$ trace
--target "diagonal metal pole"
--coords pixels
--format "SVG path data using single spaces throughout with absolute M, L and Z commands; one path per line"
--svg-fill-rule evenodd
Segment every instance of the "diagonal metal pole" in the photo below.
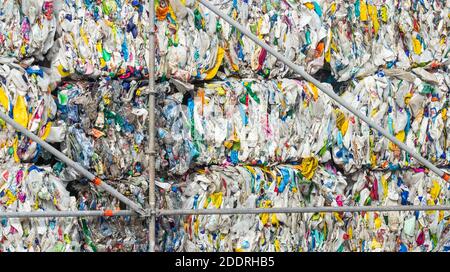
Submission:
M 155 244 L 156 236 L 155 232 L 156 218 L 156 213 L 155 209 L 156 205 L 155 188 L 155 158 L 156 154 L 155 149 L 155 94 L 156 96 L 155 87 L 155 80 L 154 76 L 155 64 L 155 9 L 154 0 L 150 0 L 149 3 L 149 48 L 148 46 L 149 54 L 149 73 L 148 77 L 149 83 L 148 82 L 149 96 L 148 107 L 149 117 L 148 138 L 149 144 L 148 148 L 149 162 L 148 166 L 149 176 L 149 207 L 150 215 L 147 219 L 148 225 L 148 237 L 149 245 L 148 249 L 151 253 L 155 251 Z
M 216 7 L 208 1 L 204 0 L 197 0 L 202 4 L 241 32 L 278 59 L 304 78 L 312 83 L 316 86 L 331 98 L 337 102 L 342 106 L 364 121 L 366 123 L 409 154 L 429 169 L 449 183 L 450 175 L 440 169 L 409 147 L 400 141 L 383 128 L 374 122 L 369 118 L 355 109 L 338 95 L 334 93 L 333 89 L 321 83 L 306 72 L 303 67 L 298 66 L 268 45 L 237 22 L 222 12 Z
M 120 193 L 111 186 L 105 183 L 99 178 L 94 175 L 80 165 L 69 158 L 61 152 L 56 149 L 22 126 L 8 116 L 0 110 L 0 118 L 10 125 L 16 130 L 22 133 L 31 139 L 39 144 L 45 149 L 69 166 L 75 169 L 79 173 L 88 179 L 92 182 L 97 186 L 103 189 L 127 205 L 138 213 L 144 216 L 145 211 L 138 205 Z
M 297 207 L 275 208 L 237 208 L 229 209 L 231 208 L 221 209 L 188 209 L 166 210 L 158 210 L 158 215 L 162 216 L 173 215 L 211 215 L 222 214 L 229 215 L 242 214 L 283 213 L 311 213 L 328 212 L 326 213 L 335 212 L 378 212 L 401 211 L 438 211 L 443 210 L 447 211 L 450 210 L 450 205 L 422 206 L 404 205 L 406 206 L 358 206 L 336 207 Z

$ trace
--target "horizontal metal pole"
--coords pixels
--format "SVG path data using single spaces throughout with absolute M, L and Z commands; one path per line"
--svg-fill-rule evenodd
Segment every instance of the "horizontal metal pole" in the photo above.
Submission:
M 19 131 L 36 142 L 49 152 L 59 159 L 67 165 L 75 169 L 79 173 L 93 182 L 99 187 L 103 188 L 106 191 L 127 205 L 132 209 L 136 211 L 142 215 L 146 212 L 138 205 L 120 193 L 109 185 L 103 182 L 98 178 L 80 165 L 74 161 L 69 158 L 61 152 L 50 145 L 18 123 L 12 119 L 7 115 L 0 110 L 0 118 L 10 125 L 16 130 Z
M 139 215 L 135 212 L 130 210 L 120 210 L 116 211 L 112 210 L 98 211 L 53 211 L 31 212 L 0 212 L 0 218 L 30 218 L 37 217 L 35 218 L 50 217 L 95 217 L 104 216 L 108 217 L 113 216 L 126 216 Z
M 157 214 L 162 216 L 167 215 L 205 215 L 226 214 L 224 215 L 243 214 L 284 213 L 312 213 L 327 212 L 325 213 L 334 212 L 377 212 L 400 211 L 427 211 L 450 210 L 450 205 L 440 206 L 414 206 L 365 206 L 343 207 L 297 207 L 275 208 L 239 208 L 229 209 L 231 208 L 223 209 L 199 209 L 195 210 L 191 209 L 167 210 L 158 210 Z
M 365 122 L 391 141 L 409 154 L 446 181 L 450 181 L 450 175 L 449 175 L 440 169 L 409 147 L 392 135 L 386 130 L 374 122 L 369 118 L 354 108 L 332 90 L 333 89 L 317 80 L 306 72 L 305 72 L 304 68 L 297 65 L 292 62 L 256 36 L 244 27 L 224 13 L 208 1 L 204 0 L 197 0 L 202 4 L 241 32 L 267 51 L 289 67 L 295 72 L 302 76 L 305 79 L 311 82 L 331 98 Z

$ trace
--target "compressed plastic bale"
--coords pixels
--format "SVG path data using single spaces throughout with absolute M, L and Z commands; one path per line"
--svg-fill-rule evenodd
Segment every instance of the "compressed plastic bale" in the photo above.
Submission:
M 93 217 L 79 218 L 78 222 L 80 230 L 80 237 L 81 251 L 90 252 L 140 252 L 147 251 L 148 247 L 148 228 L 146 218 L 135 216 L 121 216 L 117 217 Z M 126 209 L 126 206 L 106 192 L 90 184 L 83 185 L 76 182 L 71 182 L 69 186 L 73 192 L 77 195 L 78 210 L 117 210 Z M 144 207 L 148 201 L 148 183 L 144 177 L 132 177 L 132 178 L 115 182 L 110 182 L 110 185 L 134 202 Z
M 34 58 L 38 60 L 43 60 L 44 56 L 53 45 L 56 28 L 56 21 L 53 12 L 53 0 L 5 0 L 0 3 L 0 60 L 10 60 L 21 61 L 26 58 Z
M 223 65 L 223 72 L 227 75 L 237 75 L 245 77 L 254 77 L 259 76 L 267 78 L 286 76 L 289 72 L 287 67 L 226 22 L 201 5 L 193 1 L 188 1 L 184 6 L 175 1 L 166 2 L 160 1 L 156 8 L 158 36 L 159 63 L 158 75 L 185 80 L 194 79 L 199 80 L 210 79 L 216 75 L 219 67 Z M 246 1 L 236 1 L 224 2 L 212 1 L 223 11 L 277 50 L 283 53 L 291 60 L 300 65 L 306 66 L 308 72 L 314 73 L 323 66 L 325 40 L 327 32 L 320 4 L 316 3 L 315 9 L 301 3 Z
M 0 209 L 2 213 L 27 212 L 60 211 L 72 211 L 76 210 L 76 201 L 75 197 L 69 195 L 64 183 L 52 173 L 52 168 L 47 166 L 43 167 L 30 164 L 17 164 L 9 162 L 1 165 Z M 3 238 L 0 246 L 1 252 L 26 251 L 32 252 L 49 251 L 80 251 L 80 238 L 78 232 L 78 227 L 76 218 L 69 218 L 5 218 L 1 220 L 0 229 Z
M 230 75 L 272 77 L 286 76 L 289 71 L 287 67 L 233 28 L 227 23 L 196 2 L 192 1 L 182 2 L 177 0 L 155 2 L 156 22 L 156 77 L 175 78 L 183 81 L 200 80 L 209 80 L 218 75 Z M 69 2 L 61 3 L 56 13 L 58 24 L 58 37 L 49 55 L 52 65 L 53 74 L 60 77 L 97 77 L 103 75 L 115 75 L 125 78 L 132 76 L 142 76 L 147 73 L 147 46 L 149 17 L 147 5 L 141 1 L 108 1 L 98 2 L 76 0 Z M 235 2 L 220 3 L 223 10 L 278 50 L 285 53 L 290 59 L 300 65 L 306 66 L 308 72 L 314 73 L 323 66 L 327 31 L 320 4 L 316 3 L 315 8 L 303 3 L 245 1 Z
M 330 27 L 327 38 L 328 50 L 325 57 L 335 77 L 340 81 L 348 80 L 356 76 L 361 76 L 373 73 L 380 67 L 396 68 L 408 70 L 416 66 L 420 66 L 429 69 L 448 66 L 448 53 L 449 45 L 448 38 L 443 34 L 448 28 L 449 19 L 446 15 L 450 6 L 448 2 L 428 1 L 375 1 L 355 0 L 353 1 L 337 1 L 331 4 L 330 15 L 327 23 Z
M 190 167 L 213 164 L 236 164 L 240 162 L 267 164 L 278 162 L 294 161 L 319 154 L 319 159 L 326 161 L 331 158 L 328 148 L 331 144 L 329 127 L 333 125 L 332 104 L 328 97 L 320 93 L 316 87 L 306 81 L 286 79 L 266 81 L 252 80 L 231 80 L 204 84 L 199 86 L 192 92 L 169 94 L 177 89 L 166 83 L 169 95 L 157 101 L 160 106 L 157 136 L 161 146 L 158 166 L 175 174 L 184 174 Z
M 5 64 L 0 66 L 0 108 L 18 123 L 44 140 L 51 142 L 61 142 L 57 139 L 58 131 L 61 127 L 56 123 L 52 122 L 56 114 L 56 105 L 49 91 L 49 87 L 50 79 L 47 73 L 39 66 L 31 66 L 25 69 L 19 66 L 11 64 Z M 1 144 L 0 155 L 1 160 L 13 160 L 16 162 L 36 162 L 39 158 L 44 157 L 48 160 L 48 157 L 38 144 L 32 141 L 27 137 L 15 131 L 12 127 L 1 120 L 0 140 Z
M 317 1 L 283 2 L 269 1 L 246 1 L 212 2 L 240 24 L 295 63 L 306 68 L 307 72 L 314 74 L 321 68 L 330 68 L 336 80 L 345 81 L 357 76 L 372 74 L 380 67 L 397 68 L 407 70 L 420 65 L 428 70 L 447 67 L 449 63 L 447 53 L 450 45 L 444 33 L 448 27 L 448 4 L 436 1 L 367 1 L 363 0 L 343 1 Z M 155 1 L 156 61 L 156 77 L 161 78 L 176 78 L 183 81 L 208 80 L 218 77 L 230 76 L 275 78 L 293 76 L 288 68 L 229 24 L 195 1 Z M 141 76 L 147 73 L 146 46 L 148 22 L 148 7 L 139 1 L 106 1 L 98 3 L 79 1 L 61 3 L 55 14 L 58 18 L 58 39 L 49 56 L 54 74 L 61 77 L 74 76 L 97 77 L 101 75 L 117 75 L 122 77 Z
M 158 162 L 161 169 L 166 169 L 175 174 L 184 174 L 190 167 L 214 164 L 235 164 L 242 162 L 264 164 L 293 161 L 316 155 L 321 162 L 332 161 L 348 174 L 363 168 L 394 170 L 410 166 L 419 167 L 419 162 L 326 96 L 312 84 L 301 80 L 284 79 L 267 81 L 230 79 L 195 86 L 197 87 L 165 83 L 158 86 L 160 92 L 168 95 L 159 99 L 158 138 L 161 147 Z M 415 68 L 412 72 L 400 71 L 396 69 L 381 70 L 373 75 L 354 80 L 342 88 L 341 96 L 364 114 L 371 118 L 417 152 L 439 166 L 447 166 L 449 162 L 449 140 L 445 133 L 448 122 L 447 100 L 449 79 L 447 75 L 439 71 L 429 73 L 420 68 Z
M 57 119 L 63 122 L 67 128 L 62 136 L 65 141 L 62 145 L 61 149 L 64 153 L 87 169 L 91 170 L 99 177 L 111 179 L 119 179 L 134 176 L 139 176 L 143 174 L 146 168 L 147 161 L 144 155 L 146 143 L 147 111 L 146 96 L 141 95 L 141 91 L 146 88 L 141 86 L 139 82 L 133 81 L 129 82 L 118 80 L 103 79 L 97 83 L 89 82 L 66 82 L 60 85 L 54 92 L 58 108 Z
M 450 82 L 447 74 L 439 72 L 428 73 L 426 78 L 417 73 L 403 72 L 396 70 L 385 70 L 376 74 L 356 80 L 346 89 L 342 96 L 359 110 L 373 119 L 376 123 L 385 128 L 398 139 L 433 163 L 439 166 L 447 166 L 449 162 L 449 141 L 445 135 L 448 124 L 448 87 Z M 333 161 L 347 170 L 353 164 L 359 162 L 361 167 L 366 167 L 374 169 L 389 169 L 394 170 L 409 166 L 420 167 L 419 163 L 407 153 L 375 131 L 371 131 L 368 125 L 357 119 L 347 112 L 343 110 L 338 112 L 338 118 L 333 133 L 336 139 L 333 143 Z
M 53 73 L 56 78 L 75 77 L 79 75 L 85 77 L 94 77 L 116 75 L 123 77 L 142 76 L 144 66 L 147 66 L 145 61 L 147 48 L 146 44 L 149 20 L 146 5 L 141 1 L 104 1 L 100 2 L 76 0 L 68 2 L 61 2 L 56 13 L 58 29 L 58 37 L 49 55 Z
M 172 230 L 172 235 L 160 235 L 160 246 L 170 245 L 169 250 L 186 251 L 381 251 L 448 251 L 449 235 L 450 227 L 447 219 L 449 215 L 447 211 L 419 211 L 415 212 L 386 212 L 291 214 L 231 215 L 192 215 L 172 218 L 184 224 L 184 228 Z M 361 171 L 347 177 L 342 176 L 331 164 L 318 166 L 311 180 L 305 179 L 302 173 L 303 168 L 296 165 L 281 165 L 269 168 L 264 168 L 249 166 L 225 167 L 210 167 L 202 171 L 191 172 L 184 180 L 164 183 L 177 188 L 177 196 L 172 198 L 175 203 L 179 197 L 185 209 L 255 208 L 319 206 L 362 206 L 366 205 L 383 206 L 408 205 L 444 205 L 448 203 L 448 185 L 438 177 L 418 170 L 398 171 Z

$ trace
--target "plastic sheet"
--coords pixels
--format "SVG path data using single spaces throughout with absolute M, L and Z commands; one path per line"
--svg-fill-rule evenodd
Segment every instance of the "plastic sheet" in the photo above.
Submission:
M 61 148 L 68 156 L 86 168 L 92 170 L 99 177 L 111 179 L 119 179 L 134 176 L 139 176 L 145 171 L 146 163 L 144 153 L 146 144 L 147 110 L 146 102 L 147 97 L 140 94 L 142 89 L 141 84 L 135 81 L 129 82 L 105 78 L 97 82 L 67 82 L 63 84 L 54 91 L 56 103 L 58 107 L 57 119 L 66 126 L 61 137 L 65 140 Z
M 51 167 L 43 167 L 29 164 L 3 163 L 0 167 L 1 176 L 0 189 L 0 212 L 61 211 L 76 210 L 76 201 L 75 197 L 69 195 L 64 183 L 52 173 Z M 0 226 L 0 230 L 2 234 L 2 241 L 0 245 L 1 252 L 42 251 L 79 251 L 80 247 L 77 222 L 77 218 L 2 218 Z
M 175 226 L 179 219 L 181 227 L 159 233 L 160 247 L 166 251 L 373 251 L 448 251 L 450 225 L 448 220 L 450 213 L 442 211 L 392 212 L 290 214 L 228 215 L 211 215 L 172 217 Z M 398 172 L 386 171 L 361 171 L 345 177 L 330 164 L 324 165 L 316 165 L 309 180 L 304 170 L 310 169 L 303 162 L 299 165 L 281 165 L 274 167 L 261 167 L 247 166 L 225 167 L 213 166 L 191 173 L 181 180 L 163 182 L 159 186 L 166 196 L 173 192 L 177 192 L 176 197 L 171 197 L 171 202 L 181 206 L 185 209 L 299 207 L 309 206 L 424 205 L 439 205 L 448 204 L 449 194 L 449 187 L 443 180 L 421 169 Z
M 56 22 L 53 9 L 54 0 L 5 0 L 0 2 L 0 63 L 7 59 L 21 61 L 25 58 L 33 57 L 39 60 L 43 60 L 46 53 L 53 45 L 56 28 Z

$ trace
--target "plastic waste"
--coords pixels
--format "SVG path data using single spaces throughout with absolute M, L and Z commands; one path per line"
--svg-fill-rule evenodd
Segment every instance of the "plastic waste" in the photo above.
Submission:
M 75 197 L 69 195 L 65 187 L 66 184 L 53 174 L 51 167 L 45 166 L 44 167 L 31 164 L 18 164 L 13 162 L 3 163 L 0 167 L 1 174 L 0 191 L 0 209 L 1 213 L 10 212 L 70 211 L 76 210 L 76 201 Z M 0 230 L 2 234 L 2 241 L 0 248 L 1 252 L 19 252 L 26 251 L 30 252 L 51 251 L 79 251 L 80 247 L 77 220 L 77 218 L 2 218 L 0 226 Z
M 90 252 L 143 252 L 148 250 L 148 228 L 146 219 L 138 216 L 127 216 L 123 217 L 93 217 L 79 218 L 78 223 L 80 234 L 81 251 Z M 115 210 L 126 209 L 127 207 L 107 193 L 91 185 L 83 185 L 76 181 L 70 183 L 70 188 L 76 192 L 77 196 L 77 206 L 79 210 L 104 210 L 108 209 Z M 148 181 L 143 177 L 133 177 L 126 180 L 121 180 L 114 182 L 108 182 L 118 191 L 133 201 L 143 206 L 148 202 Z
M 240 215 L 195 215 L 171 217 L 174 223 L 184 227 L 168 229 L 158 234 L 161 249 L 167 251 L 312 251 L 356 251 L 360 252 L 377 251 L 440 251 L 448 243 L 449 215 L 448 211 L 393 212 L 389 212 L 281 214 Z M 260 208 L 284 207 L 351 206 L 439 205 L 448 204 L 449 186 L 443 180 L 421 169 L 413 169 L 405 171 L 359 171 L 353 174 L 344 176 L 332 164 L 318 165 L 308 179 L 303 162 L 296 165 L 280 165 L 272 167 L 257 167 L 248 165 L 236 166 L 212 166 L 190 172 L 183 180 L 164 183 L 175 189 L 162 190 L 166 198 L 175 190 L 177 195 L 170 197 L 173 203 L 177 203 L 185 209 Z
M 156 44 L 156 77 L 167 78 L 174 78 L 184 81 L 209 80 L 222 75 L 233 75 L 270 78 L 289 75 L 288 68 L 221 19 L 195 1 L 163 0 L 155 2 L 157 43 Z M 100 75 L 113 75 L 125 78 L 145 74 L 148 27 L 148 7 L 141 1 L 107 1 L 99 2 L 78 0 L 62 3 L 57 12 L 58 38 L 50 55 L 53 73 L 63 78 L 80 75 L 88 77 L 96 77 Z M 219 4 L 224 11 L 296 63 L 307 67 L 308 72 L 314 73 L 324 65 L 328 29 L 322 7 L 316 2 L 303 3 L 243 1 L 230 1 Z
M 44 140 L 51 142 L 61 142 L 63 139 L 57 139 L 58 131 L 64 126 L 53 119 L 56 117 L 56 105 L 53 98 L 49 92 L 50 88 L 50 78 L 46 72 L 39 66 L 30 66 L 25 69 L 17 65 L 11 64 L 0 65 L 0 107 L 3 112 L 6 113 L 17 122 Z M 1 147 L 0 156 L 1 160 L 7 160 L 11 159 L 17 162 L 36 162 L 42 157 L 46 158 L 45 151 L 37 144 L 16 131 L 2 120 L 0 122 L 0 137 Z
M 328 97 L 322 93 L 313 85 L 305 81 L 288 79 L 264 81 L 228 79 L 230 80 L 203 84 L 191 92 L 169 94 L 178 88 L 164 82 L 168 89 L 164 92 L 169 93 L 164 99 L 158 99 L 160 110 L 157 134 L 161 149 L 159 158 L 161 169 L 167 169 L 174 174 L 184 174 L 190 167 L 214 164 L 236 164 L 240 163 L 269 164 L 292 161 L 317 155 L 318 159 L 326 161 L 331 159 L 330 148 L 332 144 L 332 130 L 334 126 L 333 106 Z
M 382 67 L 410 70 L 418 66 L 428 70 L 448 67 L 448 57 L 449 41 L 446 35 L 442 35 L 448 26 L 448 18 L 446 14 L 450 6 L 449 2 L 427 1 L 400 1 L 396 0 L 386 1 L 377 1 L 356 0 L 347 2 L 335 1 L 323 1 L 329 3 L 329 10 L 330 14 L 328 23 L 330 27 L 327 38 L 328 51 L 325 57 L 328 61 L 335 77 L 341 82 L 356 77 L 372 74 Z
M 399 140 L 438 166 L 445 167 L 449 165 L 449 139 L 445 136 L 448 125 L 448 91 L 450 79 L 446 73 L 437 72 L 429 73 L 421 68 L 416 68 L 409 72 L 392 69 L 381 70 L 376 74 L 358 80 L 354 80 L 341 96 L 355 107 L 386 129 Z M 408 166 L 420 167 L 419 163 L 408 154 L 377 132 L 372 130 L 363 122 L 354 118 L 343 110 L 339 110 L 336 125 L 338 130 L 332 135 L 336 135 L 333 147 L 333 161 L 348 170 L 355 165 L 376 169 L 389 169 L 394 170 Z
M 55 13 L 57 20 L 57 37 L 54 47 L 50 50 L 48 59 L 51 61 L 52 73 L 59 81 L 61 78 L 81 76 L 85 78 L 94 78 L 102 76 L 141 77 L 144 72 L 143 68 L 146 64 L 147 37 L 148 23 L 148 12 L 145 12 L 145 4 L 141 1 L 89 1 L 75 0 L 73 1 L 61 1 Z
M 165 82 L 167 96 L 160 103 L 160 119 L 157 134 L 161 149 L 159 160 L 162 169 L 166 169 L 175 174 L 184 174 L 190 167 L 214 164 L 269 164 L 293 161 L 316 155 L 320 162 L 332 161 L 348 173 L 363 169 L 386 169 L 395 170 L 410 166 L 419 167 L 420 163 L 376 131 L 331 100 L 313 85 L 305 81 L 288 79 L 265 81 L 228 79 L 230 80 L 197 85 L 194 91 L 173 93 L 178 87 Z M 450 78 L 442 72 L 429 73 L 419 67 L 410 72 L 394 70 L 381 70 L 376 74 L 352 81 L 340 91 L 343 98 L 427 159 L 439 166 L 449 166 L 450 142 L 445 133 L 448 122 L 448 89 Z
M 23 59 L 30 58 L 38 60 L 43 60 L 45 55 L 53 45 L 56 29 L 56 22 L 53 8 L 54 0 L 5 0 L 0 3 L 0 63 L 6 60 L 22 61 Z
M 67 128 L 62 136 L 64 141 L 61 145 L 62 150 L 71 158 L 92 171 L 99 177 L 111 179 L 118 179 L 142 175 L 146 168 L 145 149 L 147 136 L 147 96 L 141 95 L 143 89 L 142 82 L 114 80 L 106 78 L 95 83 L 91 82 L 66 82 L 54 90 L 55 99 L 58 109 L 56 116 L 58 120 L 64 123 Z
M 336 80 L 343 81 L 375 73 L 380 67 L 408 70 L 418 66 L 428 70 L 449 67 L 448 52 L 450 44 L 444 32 L 448 24 L 447 10 L 450 4 L 437 1 L 368 1 L 364 0 L 340 1 L 262 1 L 249 0 L 245 1 L 211 1 L 228 15 L 295 63 L 304 67 L 311 75 L 323 68 L 330 68 Z M 174 78 L 184 81 L 210 80 L 216 77 L 233 76 L 260 78 L 277 78 L 294 76 L 287 67 L 223 20 L 195 1 L 163 0 L 155 2 L 157 46 L 156 57 L 156 73 L 158 78 Z M 148 26 L 148 7 L 139 1 L 104 1 L 100 3 L 78 0 L 63 3 L 57 12 L 59 37 L 51 55 L 53 73 L 63 77 L 80 75 L 91 77 L 102 75 L 113 75 L 125 77 L 145 75 Z

